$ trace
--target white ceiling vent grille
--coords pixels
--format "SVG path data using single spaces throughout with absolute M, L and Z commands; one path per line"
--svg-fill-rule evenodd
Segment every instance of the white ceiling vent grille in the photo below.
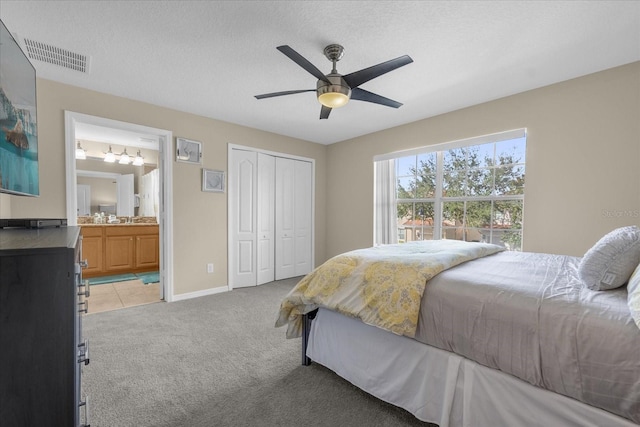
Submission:
M 29 58 L 85 73 L 89 73 L 89 56 L 77 53 L 61 48 L 26 38 L 24 38 L 24 42 Z

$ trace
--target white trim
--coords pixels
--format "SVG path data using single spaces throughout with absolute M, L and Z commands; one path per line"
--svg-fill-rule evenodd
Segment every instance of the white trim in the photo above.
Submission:
M 312 201 L 311 212 L 312 217 L 311 238 L 311 270 L 315 269 L 315 212 L 316 168 L 315 159 L 289 154 L 230 143 L 227 144 L 227 165 L 232 165 L 232 152 L 234 149 L 261 153 L 273 156 L 297 160 L 310 162 L 312 167 L 312 172 L 311 183 L 312 187 L 311 192 Z M 231 226 L 232 222 L 228 219 L 227 252 L 227 271 L 228 277 L 227 279 L 229 291 L 233 289 L 232 273 L 231 274 L 234 254 L 228 249 L 233 247 Z M 227 195 L 227 212 L 228 218 L 231 218 L 232 213 L 232 203 L 229 202 L 232 189 L 228 186 Z M 229 174 L 232 170 L 227 170 L 227 183 L 230 182 Z
M 76 166 L 75 151 L 76 147 L 75 124 L 76 120 L 72 113 L 65 111 L 65 149 L 66 185 L 66 195 L 67 199 L 66 204 L 67 215 L 66 215 L 68 225 L 73 226 L 77 225 L 77 200 L 76 177 Z
M 76 139 L 75 130 L 77 124 L 87 124 L 149 135 L 157 135 L 159 140 L 158 147 L 159 152 L 158 165 L 161 173 L 160 216 L 159 220 L 160 240 L 160 260 L 161 296 L 165 301 L 170 302 L 174 300 L 173 289 L 173 264 L 174 260 L 173 251 L 173 218 L 172 177 L 173 173 L 172 150 L 173 135 L 172 131 L 125 122 L 65 110 L 65 150 L 67 213 L 67 223 L 72 226 L 77 224 L 76 164 L 75 159 Z
M 232 149 L 248 151 L 266 154 L 272 156 L 304 161 L 310 162 L 315 164 L 315 159 L 284 153 L 272 151 L 251 147 L 228 143 L 228 155 Z
M 524 139 L 526 144 L 527 133 L 526 128 L 522 128 L 493 134 L 469 138 L 462 140 L 405 150 L 374 157 L 374 172 L 379 166 L 396 159 L 405 157 L 414 159 L 424 153 L 431 153 L 436 155 L 435 191 L 432 197 L 422 197 L 396 198 L 395 203 L 396 208 L 399 204 L 412 204 L 414 208 L 417 203 L 427 203 L 434 204 L 433 225 L 428 227 L 433 229 L 433 240 L 443 239 L 443 231 L 452 228 L 443 225 L 443 209 L 444 203 L 453 202 L 460 202 L 467 203 L 471 202 L 520 201 L 524 204 L 524 194 L 517 195 L 491 194 L 478 196 L 474 195 L 447 197 L 443 196 L 444 182 L 443 158 L 447 151 L 459 148 L 486 145 L 492 145 L 494 156 L 498 156 L 495 150 L 496 144 L 505 141 L 520 139 Z M 493 164 L 492 166 L 480 166 L 472 169 L 493 170 L 509 165 Z M 380 219 L 374 215 L 374 231 L 378 229 Z M 491 224 L 495 218 L 495 207 L 492 202 L 491 217 Z M 374 193 L 379 192 L 375 187 L 379 184 L 374 175 Z M 494 229 L 491 225 L 490 238 L 493 243 Z M 495 190 L 495 174 L 492 173 L 492 183 Z M 471 227 L 465 226 L 464 228 L 479 230 L 483 227 Z M 520 251 L 523 246 L 522 236 L 523 229 L 520 229 L 521 239 Z M 510 167 L 516 167 L 521 164 L 526 165 L 517 161 Z M 464 170 L 469 170 L 468 164 Z M 418 229 L 412 225 L 412 229 Z
M 521 128 L 512 130 L 474 137 L 458 140 L 426 146 L 377 155 L 373 156 L 373 161 L 380 161 L 420 154 L 428 152 L 441 151 L 493 142 L 499 142 L 505 140 L 520 138 L 526 136 L 526 128 Z
M 162 173 L 160 197 L 160 231 L 161 235 L 160 242 L 161 269 L 160 271 L 162 287 L 162 297 L 165 301 L 170 302 L 174 301 L 174 278 L 173 273 L 174 269 L 173 218 L 173 167 L 172 156 L 173 132 L 164 130 L 164 134 L 159 134 L 159 150 L 158 165 Z
M 108 172 L 104 172 L 85 170 L 76 170 L 76 176 L 95 178 L 116 179 L 122 175 L 123 174 Z
M 210 295 L 226 292 L 230 290 L 230 286 L 220 286 L 222 287 L 217 287 L 204 290 L 198 291 L 182 294 L 178 294 L 173 296 L 173 301 L 180 301 Z

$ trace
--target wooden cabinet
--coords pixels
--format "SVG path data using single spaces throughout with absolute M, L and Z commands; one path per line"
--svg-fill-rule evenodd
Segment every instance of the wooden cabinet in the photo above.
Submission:
M 88 363 L 88 341 L 83 341 L 81 315 L 85 305 L 80 260 L 81 247 L 78 226 L 46 229 L 0 229 L 0 426 L 86 426 L 90 421 L 81 422 L 81 407 L 88 405 L 81 395 L 82 366 Z
M 105 241 L 105 269 L 107 272 L 120 271 L 131 271 L 134 267 L 134 240 L 132 236 L 106 236 Z
M 87 227 L 82 227 L 83 245 L 83 249 L 82 254 L 87 263 L 87 266 L 84 271 L 85 277 L 94 274 L 98 274 L 104 271 L 103 261 L 104 257 L 102 230 L 102 228 L 98 227 L 93 228 Z
M 135 268 L 134 249 L 134 233 L 138 227 L 130 226 L 126 227 L 108 226 L 104 226 L 105 252 L 105 271 L 114 273 L 125 272 L 130 272 Z
M 157 268 L 159 264 L 159 235 L 138 235 L 136 238 L 135 248 L 136 246 L 135 268 L 146 268 L 153 267 Z
M 158 225 L 106 225 L 102 226 L 86 226 L 82 227 L 83 236 L 94 238 L 99 237 L 99 242 L 96 240 L 91 242 L 94 246 L 99 246 L 101 250 L 96 249 L 87 253 L 87 259 L 89 266 L 85 271 L 85 277 L 93 277 L 104 275 L 151 271 L 159 269 L 159 230 Z M 91 254 L 95 254 L 95 258 L 92 263 Z M 92 265 L 98 266 L 94 270 Z

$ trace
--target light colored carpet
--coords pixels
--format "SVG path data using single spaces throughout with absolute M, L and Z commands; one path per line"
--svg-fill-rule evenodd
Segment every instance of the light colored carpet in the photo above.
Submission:
M 306 367 L 300 365 L 300 339 L 285 340 L 285 328 L 274 328 L 274 324 L 280 301 L 298 280 L 289 279 L 251 288 L 243 288 L 224 293 L 171 303 L 159 303 L 85 316 L 83 320 L 84 336 L 90 339 L 91 361 L 83 370 L 83 388 L 90 397 L 92 427 L 151 426 L 155 427 L 296 426 L 427 426 L 402 409 L 385 403 L 363 392 L 331 371 L 317 364 Z

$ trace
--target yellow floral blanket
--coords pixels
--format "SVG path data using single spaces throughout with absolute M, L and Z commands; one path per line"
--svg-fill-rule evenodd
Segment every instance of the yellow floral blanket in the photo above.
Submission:
M 300 337 L 302 333 L 302 315 L 321 307 L 327 308 L 397 334 L 411 337 L 415 336 L 421 301 L 427 281 L 442 271 L 467 261 L 499 252 L 505 249 L 497 245 L 449 240 L 435 240 L 380 246 L 356 250 L 339 255 L 329 260 L 304 277 L 282 301 L 276 327 L 288 324 L 286 338 Z

